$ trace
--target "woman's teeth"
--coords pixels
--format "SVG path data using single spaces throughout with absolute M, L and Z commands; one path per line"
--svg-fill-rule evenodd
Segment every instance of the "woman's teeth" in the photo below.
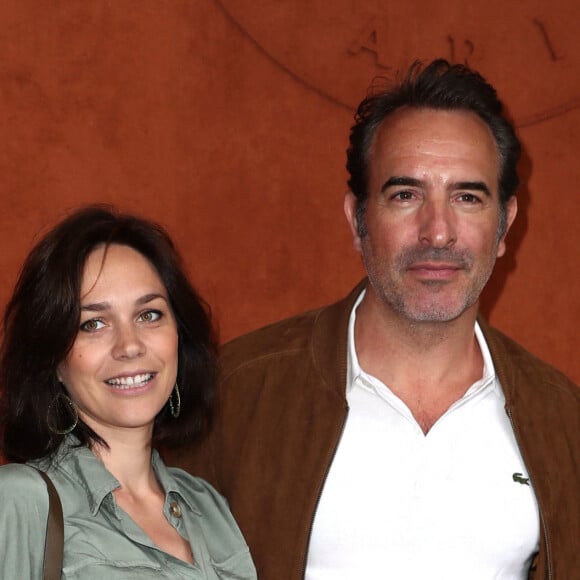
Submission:
M 104 382 L 116 388 L 121 389 L 125 389 L 137 386 L 142 386 L 148 383 L 152 379 L 154 375 L 150 373 L 132 376 L 122 377 L 109 379 Z

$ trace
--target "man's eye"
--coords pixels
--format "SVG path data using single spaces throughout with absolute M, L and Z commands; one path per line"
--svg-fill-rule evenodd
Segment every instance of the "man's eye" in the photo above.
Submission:
M 393 195 L 393 199 L 397 200 L 408 201 L 412 200 L 414 197 L 414 193 L 410 191 L 399 191 Z
M 153 322 L 158 320 L 162 317 L 162 313 L 160 311 L 156 310 L 147 310 L 139 315 L 138 320 L 144 322 Z
M 98 319 L 91 319 L 84 322 L 80 325 L 80 330 L 87 332 L 94 332 L 104 327 L 104 322 Z
M 480 202 L 481 201 L 479 197 L 477 195 L 469 193 L 464 193 L 460 195 L 459 194 L 458 199 L 459 201 L 470 204 L 475 204 Z

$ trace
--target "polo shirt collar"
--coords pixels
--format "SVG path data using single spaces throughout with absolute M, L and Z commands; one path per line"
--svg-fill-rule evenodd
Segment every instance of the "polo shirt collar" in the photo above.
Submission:
M 356 300 L 352 308 L 348 324 L 347 341 L 347 370 L 346 393 L 350 392 L 355 384 L 358 377 L 365 378 L 370 376 L 360 367 L 356 351 L 355 343 L 354 330 L 356 318 L 356 312 L 365 295 L 366 289 L 363 289 Z M 483 362 L 483 370 L 482 377 L 471 386 L 464 395 L 469 395 L 478 390 L 491 384 L 494 389 L 498 387 L 496 379 L 495 370 L 491 354 L 478 322 L 476 322 L 474 331 L 482 354 Z

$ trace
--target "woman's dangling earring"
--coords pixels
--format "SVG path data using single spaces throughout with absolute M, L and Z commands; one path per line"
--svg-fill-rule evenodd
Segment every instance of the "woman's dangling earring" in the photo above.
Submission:
M 47 411 L 47 423 L 49 431 L 58 435 L 66 435 L 74 430 L 78 423 L 78 412 L 75 404 L 64 392 L 59 392 L 50 404 Z M 73 420 L 70 426 L 63 429 L 58 427 L 59 420 L 64 415 Z M 56 419 L 53 423 L 52 417 L 53 413 L 56 417 Z
M 173 390 L 169 398 L 169 405 L 171 414 L 173 418 L 178 418 L 180 414 L 180 408 L 181 404 L 179 388 L 177 382 L 176 383 Z M 173 400 L 175 394 L 175 404 Z

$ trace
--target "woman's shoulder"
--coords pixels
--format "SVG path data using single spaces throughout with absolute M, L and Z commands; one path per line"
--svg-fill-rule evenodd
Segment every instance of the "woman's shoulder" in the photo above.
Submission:
M 0 578 L 41 578 L 44 553 L 45 535 L 49 501 L 45 482 L 34 468 L 24 464 L 10 464 L 0 467 L 0 535 Z
M 0 497 L 6 497 L 16 495 L 22 498 L 22 501 L 36 501 L 43 500 L 48 501 L 48 495 L 46 485 L 36 469 L 26 464 L 13 463 L 0 466 Z
M 1 527 L 6 529 L 6 525 L 34 526 L 41 522 L 46 522 L 49 504 L 47 487 L 37 470 L 25 464 L 8 464 L 0 467 L 0 503 L 2 507 L 0 514 Z
M 37 470 L 25 464 L 8 464 L 0 467 L 0 503 L 3 507 L 0 511 L 0 520 L 44 521 L 47 517 L 49 504 L 47 487 Z

